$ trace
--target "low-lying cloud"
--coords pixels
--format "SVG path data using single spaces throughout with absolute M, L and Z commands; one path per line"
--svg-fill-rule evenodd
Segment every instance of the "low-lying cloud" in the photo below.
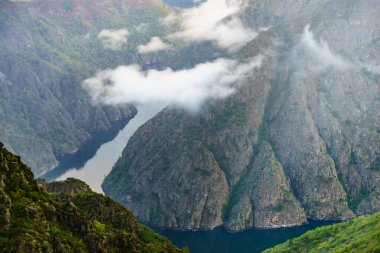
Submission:
M 157 52 L 170 49 L 170 45 L 165 43 L 158 37 L 153 37 L 147 44 L 138 46 L 137 51 L 142 54 L 151 53 Z
M 0 79 L 6 79 L 6 75 L 2 72 L 0 70 Z
M 328 45 L 325 41 L 321 40 L 319 42 L 314 38 L 314 34 L 310 31 L 310 27 L 311 26 L 307 25 L 304 30 L 301 40 L 301 44 L 307 51 L 314 58 L 324 67 L 333 67 L 342 70 L 346 70 L 354 67 L 354 64 L 340 56 L 331 51 L 330 47 Z
M 143 71 L 139 65 L 120 66 L 112 70 L 104 70 L 97 73 L 95 77 L 88 79 L 83 82 L 84 89 L 88 91 L 94 103 L 101 103 L 111 105 L 130 103 L 138 105 L 145 104 L 175 105 L 195 112 L 204 102 L 210 99 L 224 98 L 232 94 L 236 87 L 234 86 L 247 75 L 253 69 L 261 66 L 262 57 L 260 56 L 251 62 L 243 64 L 233 60 L 221 59 L 196 65 L 194 68 L 175 71 L 169 68 L 162 70 L 153 70 Z
M 109 49 L 115 51 L 123 49 L 123 47 L 127 44 L 128 40 L 128 36 L 129 34 L 128 30 L 124 29 L 114 30 L 110 30 L 104 29 L 106 30 L 102 30 L 99 34 L 98 37 L 101 41 L 105 49 Z
M 180 38 L 184 40 L 192 42 L 211 41 L 215 43 L 220 47 L 231 51 L 236 50 L 257 36 L 256 32 L 245 26 L 239 16 L 245 6 L 242 0 L 207 0 L 206 2 L 202 3 L 195 7 L 181 11 L 178 17 L 171 15 L 166 18 L 164 22 L 169 23 L 174 20 L 180 20 L 181 26 L 181 30 L 169 36 L 169 38 Z

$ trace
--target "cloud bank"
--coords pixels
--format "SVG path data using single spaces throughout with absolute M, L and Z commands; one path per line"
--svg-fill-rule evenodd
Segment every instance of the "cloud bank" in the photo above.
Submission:
M 192 42 L 211 41 L 215 43 L 220 47 L 231 51 L 236 50 L 257 36 L 256 32 L 246 27 L 245 26 L 239 17 L 239 15 L 244 8 L 243 0 L 207 0 L 206 2 L 202 3 L 198 6 L 184 10 L 177 17 L 170 15 L 165 19 L 165 23 L 173 22 L 173 20 L 179 19 L 181 23 L 181 31 L 175 33 L 169 36 L 169 38 L 180 38 Z
M 319 42 L 314 38 L 314 34 L 310 31 L 310 27 L 311 26 L 307 25 L 304 30 L 301 40 L 301 44 L 307 51 L 314 58 L 324 67 L 333 67 L 342 70 L 346 70 L 352 68 L 354 68 L 354 64 L 340 56 L 331 51 L 330 47 L 328 45 L 325 41 L 321 40 Z
M 88 79 L 83 82 L 84 89 L 88 91 L 94 103 L 102 103 L 110 105 L 115 105 L 128 103 L 137 104 L 146 104 L 175 105 L 195 112 L 204 102 L 210 99 L 224 98 L 232 94 L 235 89 L 235 84 L 256 67 L 261 67 L 262 57 L 260 56 L 251 62 L 246 64 L 239 64 L 236 60 L 219 59 L 215 61 L 196 65 L 194 68 L 175 71 L 169 68 L 161 71 L 157 70 L 153 70 L 143 71 L 138 65 L 120 66 L 112 70 L 106 70 L 98 72 L 95 77 Z
M 125 29 L 121 29 L 117 30 L 103 30 L 99 33 L 98 37 L 101 41 L 105 49 L 109 49 L 115 51 L 120 50 L 127 44 L 129 32 Z
M 170 49 L 170 45 L 165 43 L 158 37 L 154 37 L 145 45 L 139 45 L 137 49 L 139 53 L 143 54 L 157 52 L 165 50 Z

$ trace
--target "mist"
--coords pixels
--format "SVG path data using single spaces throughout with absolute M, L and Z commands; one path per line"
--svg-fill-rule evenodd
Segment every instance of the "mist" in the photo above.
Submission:
M 235 60 L 221 59 L 211 62 L 199 64 L 192 68 L 175 71 L 169 68 L 162 70 L 152 70 L 144 71 L 137 65 L 120 66 L 115 69 L 104 70 L 97 73 L 95 77 L 88 79 L 83 82 L 84 89 L 88 91 L 94 103 L 101 103 L 109 105 L 117 105 L 130 103 L 135 105 L 146 104 L 174 105 L 192 111 L 196 111 L 208 100 L 228 97 L 233 94 L 239 82 L 247 76 L 252 70 L 261 66 L 263 56 L 257 56 L 254 60 L 248 63 L 240 63 Z
M 179 38 L 189 42 L 195 42 L 210 41 L 215 43 L 219 47 L 231 51 L 235 51 L 256 37 L 257 33 L 253 30 L 245 26 L 239 16 L 245 7 L 243 1 L 237 0 L 209 0 L 193 8 L 182 10 L 177 16 L 172 14 L 166 18 L 166 23 L 170 23 L 176 20 L 180 20 L 181 30 L 168 36 L 170 38 Z
M 105 49 L 109 49 L 115 51 L 122 50 L 125 45 L 126 45 L 128 41 L 128 37 L 129 33 L 128 30 L 124 29 L 114 30 L 109 30 L 105 29 L 100 32 L 98 36 Z
M 138 46 L 137 51 L 142 54 L 158 52 L 170 49 L 171 47 L 169 44 L 165 43 L 158 37 L 153 37 L 147 44 Z
M 332 67 L 336 68 L 340 70 L 347 70 L 356 66 L 348 60 L 345 59 L 332 51 L 329 46 L 325 41 L 321 40 L 317 41 L 314 36 L 314 35 L 310 29 L 310 25 L 307 25 L 304 29 L 301 39 L 301 47 L 305 49 L 307 53 L 315 59 L 316 59 L 320 66 L 320 68 Z

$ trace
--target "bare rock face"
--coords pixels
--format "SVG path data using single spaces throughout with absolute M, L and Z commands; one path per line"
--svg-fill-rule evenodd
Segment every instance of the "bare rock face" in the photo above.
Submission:
M 266 71 L 257 71 L 250 76 L 232 100 L 218 101 L 209 105 L 201 115 L 189 113 L 185 111 L 168 108 L 158 115 L 130 139 L 128 147 L 124 150 L 122 159 L 118 161 L 108 180 L 104 184 L 107 193 L 131 208 L 141 220 L 160 226 L 181 229 L 209 229 L 223 224 L 223 214 L 227 200 L 230 194 L 231 185 L 237 185 L 242 174 L 252 158 L 253 146 L 257 139 L 261 118 L 255 115 L 263 115 L 265 102 L 269 92 L 270 85 L 269 80 L 274 72 L 270 64 L 276 60 L 276 52 L 272 51 L 268 53 L 264 64 L 268 67 Z M 262 45 L 268 44 L 273 45 L 275 41 L 275 35 L 271 33 L 250 46 L 245 54 L 259 55 L 263 53 Z M 251 100 L 252 93 L 260 99 Z M 108 182 L 117 187 L 108 186 Z
M 306 215 L 303 209 L 292 193 L 287 179 L 281 164 L 276 160 L 275 155 L 269 143 L 265 142 L 258 144 L 258 149 L 252 164 L 247 167 L 246 175 L 242 176 L 241 181 L 229 199 L 225 212 L 230 215 L 226 217 L 226 225 L 228 229 L 237 230 L 250 227 L 265 228 L 282 227 L 298 225 L 306 222 Z M 227 210 L 229 206 L 231 210 Z
M 247 61 L 260 54 L 265 56 L 260 70 L 254 70 L 247 76 L 233 95 L 223 101 L 212 101 L 196 114 L 168 107 L 138 130 L 131 139 L 110 175 L 104 181 L 103 188 L 106 193 L 129 207 L 145 222 L 176 229 L 209 229 L 222 224 L 229 230 L 240 230 L 252 227 L 267 228 L 300 225 L 310 219 L 348 219 L 361 214 L 372 213 L 380 210 L 380 131 L 379 108 L 380 74 L 376 71 L 380 63 L 379 30 L 374 27 L 380 23 L 379 16 L 380 3 L 363 0 L 353 4 L 345 1 L 251 1 L 245 21 L 258 26 L 272 26 L 241 50 L 236 57 L 242 61 Z M 310 24 L 310 32 L 303 29 Z
M 72 196 L 79 194 L 92 193 L 91 189 L 87 184 L 80 180 L 73 178 L 69 178 L 63 181 L 55 181 L 48 183 L 44 180 L 43 179 L 39 179 L 37 180 L 47 192 L 51 192 L 60 193 Z

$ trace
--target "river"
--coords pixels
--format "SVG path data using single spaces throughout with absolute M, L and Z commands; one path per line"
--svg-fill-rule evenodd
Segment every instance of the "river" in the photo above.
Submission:
M 63 159 L 61 164 L 54 170 L 48 173 L 43 177 L 49 180 L 63 180 L 70 177 L 77 178 L 85 182 L 95 191 L 99 193 L 103 193 L 101 187 L 102 182 L 120 156 L 129 139 L 139 127 L 157 114 L 164 107 L 156 106 L 144 106 L 138 108 L 138 114 L 125 125 L 125 123 L 116 124 L 108 133 L 103 133 L 97 136 L 88 144 L 78 150 L 79 155 L 68 156 Z M 310 221 L 309 224 L 297 227 L 267 230 L 258 230 L 252 229 L 236 233 L 230 233 L 221 227 L 211 231 L 186 232 L 167 230 L 153 229 L 162 235 L 167 237 L 179 247 L 188 246 L 192 253 L 256 253 L 292 238 L 296 237 L 311 229 L 321 226 L 334 223 L 327 221 Z
M 289 239 L 300 236 L 309 230 L 319 227 L 336 223 L 332 221 L 309 221 L 309 224 L 296 227 L 264 230 L 251 229 L 235 233 L 231 233 L 222 228 L 218 228 L 211 231 L 203 231 L 189 232 L 166 230 L 155 229 L 155 231 L 168 238 L 179 247 L 188 246 L 191 253 L 258 253 L 264 250 L 284 242 Z
M 144 105 L 137 108 L 138 112 L 134 118 L 133 118 L 121 129 L 120 124 L 116 124 L 108 133 L 102 133 L 94 136 L 94 140 L 79 149 L 77 154 L 65 157 L 61 159 L 60 164 L 56 168 L 41 177 L 49 181 L 58 180 L 64 180 L 71 177 L 79 179 L 87 183 L 94 192 L 103 193 L 101 186 L 104 179 L 109 173 L 119 157 L 120 157 L 130 137 L 134 134 L 137 129 L 163 109 L 163 106 Z M 105 142 L 98 145 L 98 140 Z

